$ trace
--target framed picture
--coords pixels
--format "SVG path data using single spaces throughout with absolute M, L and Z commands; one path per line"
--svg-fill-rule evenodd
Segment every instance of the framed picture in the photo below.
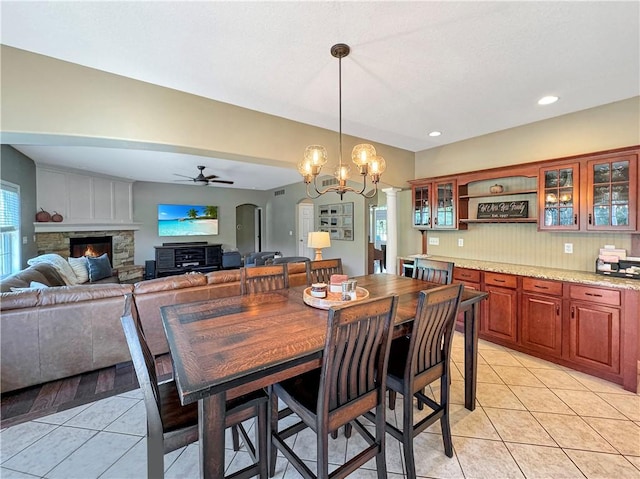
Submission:
M 332 204 L 319 206 L 319 215 L 318 226 L 320 231 L 329 231 L 331 240 L 341 240 L 354 241 L 353 225 L 354 223 L 353 214 L 354 205 L 352 201 L 348 203 Z

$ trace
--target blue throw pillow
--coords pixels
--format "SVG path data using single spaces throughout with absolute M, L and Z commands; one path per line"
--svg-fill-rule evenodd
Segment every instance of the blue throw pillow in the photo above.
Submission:
M 92 282 L 112 276 L 112 269 L 108 257 L 105 252 L 104 254 L 98 257 L 87 257 L 88 270 L 90 283 Z

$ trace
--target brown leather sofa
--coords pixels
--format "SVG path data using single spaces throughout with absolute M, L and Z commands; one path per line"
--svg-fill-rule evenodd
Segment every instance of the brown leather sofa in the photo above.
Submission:
M 206 274 L 188 274 L 142 281 L 134 285 L 124 284 L 88 284 L 72 286 L 54 286 L 43 289 L 32 289 L 0 293 L 0 392 L 6 392 L 130 361 L 130 356 L 120 322 L 120 317 L 124 308 L 124 298 L 127 293 L 133 293 L 135 307 L 154 355 L 169 352 L 160 316 L 160 306 L 236 295 L 240 295 L 240 269 L 218 271 Z M 308 284 L 305 263 L 290 263 L 288 267 L 290 287 Z M 53 275 L 45 282 L 45 273 L 51 275 L 50 271 L 41 272 L 41 279 L 31 279 L 48 284 L 55 282 Z

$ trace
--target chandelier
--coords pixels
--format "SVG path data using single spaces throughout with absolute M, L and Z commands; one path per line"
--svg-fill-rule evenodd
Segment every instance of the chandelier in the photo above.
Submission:
M 346 185 L 351 173 L 351 168 L 348 164 L 344 164 L 342 158 L 342 87 L 341 60 L 350 53 L 350 47 L 345 44 L 337 44 L 331 47 L 331 55 L 339 60 L 339 164 L 333 173 L 338 183 L 319 190 L 315 182 L 323 167 L 328 161 L 327 152 L 324 146 L 318 145 L 312 145 L 305 148 L 304 159 L 297 165 L 306 186 L 306 193 L 309 198 L 315 199 L 328 192 L 336 192 L 342 198 L 346 192 L 352 192 L 370 198 L 376 195 L 381 174 L 386 170 L 386 164 L 384 158 L 377 155 L 375 148 L 369 144 L 360 144 L 355 146 L 352 151 L 352 161 L 357 167 L 359 175 L 363 177 L 363 184 L 361 189 L 354 188 Z M 367 186 L 367 176 L 370 176 L 371 181 L 375 187 L 371 192 L 365 193 Z M 309 190 L 312 182 L 315 193 Z

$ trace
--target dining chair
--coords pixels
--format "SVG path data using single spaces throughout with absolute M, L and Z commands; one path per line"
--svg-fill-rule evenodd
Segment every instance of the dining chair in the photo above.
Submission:
M 386 373 L 390 342 L 390 328 L 394 318 L 398 300 L 398 296 L 389 296 L 329 309 L 327 332 L 321 367 L 301 375 L 276 384 L 270 388 L 271 424 L 270 476 L 274 475 L 278 449 L 304 478 L 340 478 L 344 477 L 375 457 L 378 479 L 386 478 L 385 445 L 385 394 Z M 352 424 L 369 446 L 329 474 L 328 453 L 328 435 L 345 424 Z M 286 442 L 288 438 L 308 427 L 317 434 L 317 475 L 311 470 Z M 278 409 L 278 399 L 285 403 L 288 410 L 298 415 L 300 421 L 282 430 L 278 430 L 278 417 L 284 415 Z M 358 419 L 373 408 L 376 412 L 375 433 L 369 432 Z
M 336 274 L 343 274 L 343 271 L 341 258 L 334 259 L 328 259 L 309 262 L 309 284 L 318 283 L 325 283 L 329 284 L 331 275 Z
M 417 258 L 414 265 L 413 278 L 444 285 L 452 283 L 453 277 L 454 262 L 449 262 L 429 259 Z M 389 392 L 389 401 L 390 409 L 394 410 L 396 397 L 395 391 L 391 390 Z M 424 405 L 418 400 L 418 409 L 423 411 Z
M 403 395 L 403 409 L 402 430 L 388 423 L 386 427 L 388 433 L 402 442 L 408 479 L 416 478 L 413 444 L 413 438 L 440 418 L 445 454 L 449 457 L 453 457 L 453 450 L 449 417 L 450 387 L 450 356 L 454 325 L 463 287 L 460 283 L 438 287 L 420 292 L 412 334 L 395 340 L 391 343 L 387 381 L 387 388 Z M 413 403 L 414 397 L 432 409 L 431 413 L 414 424 Z M 440 402 L 433 400 L 424 393 L 424 388 L 438 379 L 440 380 Z M 368 419 L 377 420 L 369 414 Z
M 288 288 L 288 270 L 286 262 L 281 264 L 257 266 L 249 268 L 241 268 L 241 286 L 242 294 L 249 294 L 279 290 Z
M 451 284 L 453 279 L 453 274 L 454 262 L 449 262 L 429 259 L 417 258 L 416 261 L 413 274 L 413 278 L 435 283 L 444 284 Z
M 149 479 L 156 479 L 164 477 L 164 455 L 198 440 L 198 403 L 193 403 L 182 407 L 174 379 L 158 383 L 154 358 L 148 346 L 140 324 L 132 313 L 132 295 L 127 293 L 121 322 L 145 404 L 147 421 L 147 474 Z M 235 479 L 257 476 L 266 479 L 268 471 L 268 450 L 267 446 L 268 432 L 268 397 L 263 389 L 256 391 L 226 402 L 225 427 L 232 427 L 233 447 L 236 452 L 240 449 L 239 432 L 254 463 L 232 474 Z M 256 432 L 258 448 L 253 444 L 241 422 L 257 416 Z

